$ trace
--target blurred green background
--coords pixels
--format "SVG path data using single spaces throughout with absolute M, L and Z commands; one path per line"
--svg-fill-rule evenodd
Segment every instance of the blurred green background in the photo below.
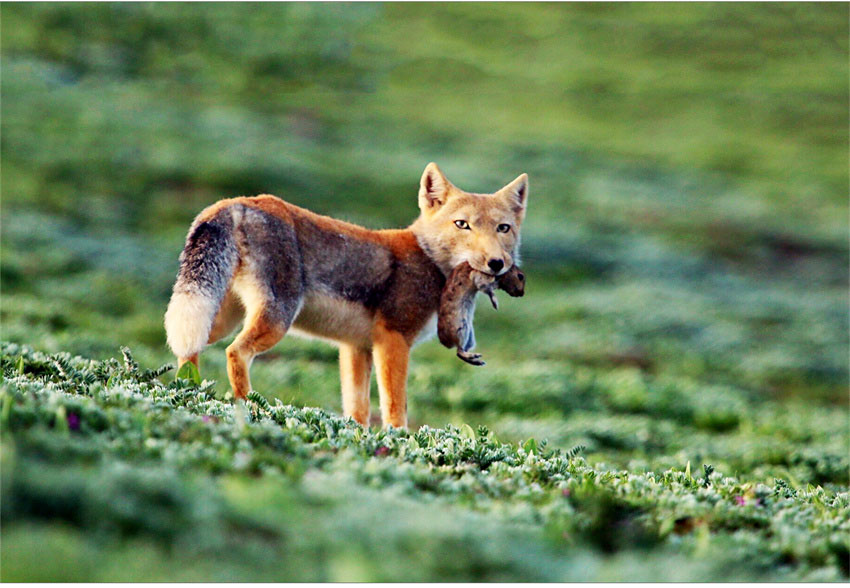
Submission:
M 503 297 L 500 312 L 479 304 L 475 332 L 488 367 L 474 370 L 433 340 L 415 349 L 409 386 L 411 425 L 485 424 L 503 439 L 547 438 L 554 447 L 585 445 L 587 461 L 640 471 L 706 463 L 756 483 L 782 477 L 848 491 L 848 7 L 847 3 L 383 4 L 2 4 L 2 253 L 2 339 L 103 360 L 126 344 L 148 368 L 171 360 L 161 324 L 188 224 L 203 207 L 225 196 L 271 193 L 321 213 L 379 228 L 403 226 L 415 219 L 418 179 L 427 161 L 436 161 L 455 184 L 470 191 L 492 191 L 527 171 L 531 188 L 522 249 L 529 290 L 522 300 Z M 252 367 L 254 388 L 269 398 L 340 412 L 336 351 L 328 345 L 287 338 Z M 224 341 L 202 355 L 202 373 L 225 395 Z

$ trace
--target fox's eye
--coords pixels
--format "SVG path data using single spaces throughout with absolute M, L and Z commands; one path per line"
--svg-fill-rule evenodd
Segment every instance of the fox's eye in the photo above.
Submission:
M 467 221 L 463 220 L 455 220 L 454 223 L 459 229 L 463 229 L 467 230 L 471 229 Z
M 497 232 L 503 233 L 507 233 L 511 228 L 511 225 L 507 224 L 499 224 L 497 227 Z

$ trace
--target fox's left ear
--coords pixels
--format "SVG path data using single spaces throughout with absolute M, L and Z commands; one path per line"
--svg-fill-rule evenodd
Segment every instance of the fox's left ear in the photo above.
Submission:
M 526 208 L 528 191 L 528 175 L 523 173 L 510 183 L 501 189 L 497 194 L 508 201 L 511 206 L 520 219 L 524 218 Z

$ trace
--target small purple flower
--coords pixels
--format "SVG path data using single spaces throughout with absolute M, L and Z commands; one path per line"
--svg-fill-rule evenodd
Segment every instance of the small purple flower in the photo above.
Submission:
M 569 488 L 564 488 L 562 491 L 562 496 L 567 497 L 568 497 L 572 494 L 571 493 Z
M 80 426 L 80 417 L 75 413 L 69 413 L 67 416 L 67 422 L 69 429 L 75 431 L 79 430 Z
M 375 450 L 374 455 L 380 457 L 387 455 L 390 451 L 388 447 L 384 446 L 380 446 Z
M 206 423 L 210 423 L 211 422 L 216 423 L 218 422 L 218 418 L 214 416 L 210 415 L 203 415 L 202 418 L 202 422 Z
M 738 495 L 740 496 L 735 496 L 734 499 L 737 505 L 742 506 L 746 505 L 746 499 L 742 496 Z

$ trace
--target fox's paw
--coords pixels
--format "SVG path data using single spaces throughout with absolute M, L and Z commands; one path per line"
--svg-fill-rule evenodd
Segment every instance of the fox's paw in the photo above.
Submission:
M 482 355 L 477 353 L 471 353 L 459 350 L 458 349 L 457 355 L 460 359 L 474 366 L 483 366 L 487 364 L 482 360 Z

